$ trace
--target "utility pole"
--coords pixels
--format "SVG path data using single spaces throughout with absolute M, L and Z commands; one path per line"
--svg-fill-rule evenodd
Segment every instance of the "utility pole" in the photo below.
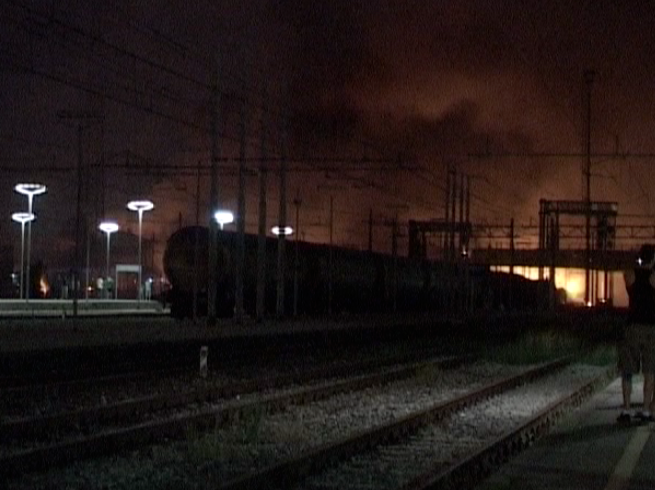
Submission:
M 244 98 L 241 108 L 240 135 L 240 152 L 238 178 L 238 201 L 237 234 L 237 252 L 235 272 L 236 272 L 235 285 L 235 319 L 237 323 L 242 323 L 244 314 L 244 281 L 245 241 L 245 226 L 246 210 L 245 187 L 245 169 L 246 147 L 246 102 Z
M 373 212 L 372 208 L 369 209 L 368 230 L 368 250 L 370 254 L 373 250 Z
M 514 308 L 513 300 L 514 292 L 514 274 L 515 252 L 515 239 L 514 218 L 511 218 L 510 225 L 509 239 L 510 251 L 510 263 L 509 272 L 510 276 L 509 285 L 508 308 L 511 312 Z
M 447 170 L 447 181 L 445 191 L 445 211 L 444 222 L 449 224 L 450 216 L 451 192 L 451 175 L 450 164 Z M 449 249 L 450 231 L 447 229 L 444 235 L 443 245 L 444 259 L 449 258 Z
M 392 225 L 392 250 L 393 270 L 392 274 L 393 296 L 393 313 L 396 313 L 397 309 L 398 281 L 398 218 L 397 213 L 394 217 Z
M 459 249 L 457 255 L 460 257 L 463 251 L 464 243 L 465 238 L 463 233 L 464 227 L 464 201 L 465 197 L 464 186 L 464 174 L 460 174 L 460 179 L 459 205 L 459 220 L 458 247 Z
M 451 261 L 455 260 L 455 225 L 456 219 L 457 197 L 457 174 L 455 170 L 452 170 L 451 187 L 452 187 L 451 196 L 451 201 L 450 208 L 451 212 L 450 221 L 450 227 L 449 232 L 450 236 L 449 243 L 449 256 Z
M 219 156 L 218 123 L 219 100 L 220 96 L 219 87 L 219 67 L 212 74 L 211 86 L 210 127 L 211 150 L 210 161 L 210 194 L 209 239 L 208 278 L 209 284 L 207 285 L 208 297 L 208 309 L 207 326 L 214 326 L 216 323 L 216 318 L 217 284 L 218 276 L 217 272 L 218 262 L 218 224 L 214 218 L 214 214 L 218 209 L 218 164 Z
M 82 134 L 83 135 L 82 123 L 78 122 L 78 154 L 77 177 L 76 213 L 75 255 L 75 262 L 72 287 L 73 295 L 73 316 L 78 317 L 78 307 L 81 264 L 80 249 L 82 227 L 81 229 L 82 213 L 82 189 L 83 173 L 82 169 L 83 163 Z
M 265 294 L 266 272 L 266 215 L 267 211 L 266 194 L 267 169 L 266 164 L 266 103 L 267 99 L 266 86 L 264 85 L 261 131 L 261 159 L 259 167 L 259 206 L 258 229 L 257 263 L 256 308 L 256 317 L 258 322 L 262 321 L 265 315 Z
M 286 211 L 286 149 L 286 140 L 287 136 L 286 119 L 282 120 L 281 144 L 282 154 L 280 163 L 279 180 L 279 221 L 278 225 L 280 230 L 284 230 L 287 224 Z M 285 233 L 281 232 L 278 236 L 278 266 L 277 295 L 276 314 L 278 318 L 284 317 L 285 295 Z
M 584 73 L 584 80 L 587 88 L 586 95 L 586 152 L 585 169 L 584 171 L 586 184 L 585 189 L 585 219 L 586 223 L 585 227 L 586 235 L 585 274 L 585 302 L 587 306 L 591 306 L 593 302 L 591 296 L 591 263 L 592 259 L 591 252 L 591 176 L 591 93 L 595 75 L 594 70 L 586 70 Z
M 408 207 L 407 205 L 391 205 L 387 207 L 393 209 L 394 216 L 391 221 L 386 220 L 384 224 L 391 227 L 391 244 L 392 266 L 391 279 L 392 310 L 395 314 L 397 310 L 398 282 L 398 240 L 401 236 L 399 224 L 399 210 L 407 211 Z
M 75 264 L 73 268 L 73 273 L 71 289 L 73 297 L 73 316 L 77 318 L 78 314 L 79 287 L 82 267 L 81 262 L 82 210 L 83 164 L 83 150 L 82 146 L 84 121 L 103 121 L 102 116 L 91 112 L 82 112 L 58 111 L 57 115 L 60 120 L 73 120 L 77 121 L 78 150 L 77 175 L 76 208 L 75 245 Z M 88 234 L 88 224 L 84 218 L 84 232 Z M 87 275 L 88 273 L 88 262 L 87 264 Z
M 328 261 L 327 282 L 328 280 L 327 289 L 327 311 L 328 315 L 332 315 L 333 291 L 333 265 L 334 231 L 334 191 L 343 189 L 344 188 L 337 185 L 327 184 L 317 186 L 317 189 L 330 191 L 329 210 L 329 238 Z
M 295 247 L 294 270 L 294 280 L 293 315 L 297 317 L 298 311 L 298 298 L 299 290 L 298 286 L 299 262 L 299 240 L 300 236 L 299 219 L 299 212 L 302 201 L 297 192 L 296 198 L 294 198 L 293 203 L 295 207 Z
M 332 194 L 330 197 L 329 222 L 329 255 L 328 259 L 329 263 L 328 268 L 328 315 L 332 314 L 333 286 L 333 242 L 334 220 L 334 197 Z
M 197 171 L 196 194 L 196 218 L 195 223 L 196 227 L 194 237 L 194 269 L 192 311 L 194 325 L 196 323 L 198 310 L 197 306 L 198 300 L 198 291 L 199 257 L 199 235 L 200 213 L 200 162 L 198 162 Z M 181 218 L 181 212 L 180 214 L 180 220 Z M 181 222 L 180 227 L 181 229 Z

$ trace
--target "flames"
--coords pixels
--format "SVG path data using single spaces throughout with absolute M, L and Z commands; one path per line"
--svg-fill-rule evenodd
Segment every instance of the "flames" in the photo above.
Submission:
M 41 297 L 45 298 L 49 296 L 48 295 L 50 291 L 50 286 L 47 280 L 47 277 L 43 275 L 43 276 L 40 277 L 39 282 L 39 290 Z

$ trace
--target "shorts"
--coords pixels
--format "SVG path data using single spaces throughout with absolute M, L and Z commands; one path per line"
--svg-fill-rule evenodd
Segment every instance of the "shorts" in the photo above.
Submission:
M 651 374 L 655 373 L 655 325 L 647 324 L 630 324 L 626 330 L 625 342 L 627 345 L 627 350 L 626 355 L 628 358 L 638 352 L 638 358 L 641 362 L 641 366 L 643 374 Z M 626 358 L 626 363 L 629 364 L 634 361 Z M 628 367 L 634 367 L 629 365 Z

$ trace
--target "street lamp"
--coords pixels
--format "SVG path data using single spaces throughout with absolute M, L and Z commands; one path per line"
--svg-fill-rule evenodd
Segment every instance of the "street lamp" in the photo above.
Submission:
M 105 289 L 107 298 L 109 299 L 109 292 L 108 287 L 110 275 L 110 239 L 111 233 L 118 231 L 119 227 L 117 223 L 113 222 L 106 221 L 99 224 L 99 229 L 105 233 L 107 237 L 106 244 L 106 270 L 105 283 L 106 281 Z
M 139 258 L 138 281 L 139 279 L 138 288 L 138 300 L 140 301 L 141 297 L 142 265 L 141 267 L 142 247 L 142 217 L 144 212 L 152 210 L 154 208 L 154 204 L 148 200 L 136 200 L 128 202 L 127 207 L 129 210 L 138 212 L 139 230 L 139 245 L 138 252 Z
M 15 191 L 28 197 L 28 214 L 32 214 L 33 200 L 34 196 L 42 194 L 46 192 L 47 188 L 45 185 L 36 183 L 20 183 L 15 185 L 14 189 Z M 27 252 L 26 276 L 29 278 L 25 285 L 25 296 L 26 300 L 29 299 L 29 281 L 30 267 L 31 245 L 31 220 L 29 220 L 28 225 Z
M 223 230 L 224 225 L 234 222 L 234 216 L 232 212 L 228 210 L 219 210 L 215 212 L 214 217 L 219 225 L 221 230 Z
M 275 226 L 271 228 L 271 231 L 274 235 L 279 236 L 281 235 L 286 236 L 293 234 L 293 228 L 290 226 L 281 227 L 279 226 Z
M 32 213 L 18 212 L 12 214 L 12 220 L 21 224 L 21 261 L 20 284 L 20 298 L 23 298 L 24 270 L 24 254 L 25 232 L 25 224 L 34 220 L 36 216 Z

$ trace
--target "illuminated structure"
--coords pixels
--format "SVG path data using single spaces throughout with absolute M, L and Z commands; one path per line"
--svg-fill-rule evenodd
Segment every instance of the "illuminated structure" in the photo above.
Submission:
M 21 258 L 20 281 L 20 298 L 23 298 L 24 271 L 25 261 L 24 255 L 25 235 L 25 223 L 31 223 L 35 218 L 34 214 L 22 212 L 12 213 L 12 220 L 21 224 Z M 29 278 L 27 282 L 29 283 Z
M 290 226 L 281 227 L 279 226 L 275 226 L 271 228 L 271 232 L 275 235 L 278 236 L 282 235 L 287 236 L 293 234 L 293 228 Z
M 221 230 L 223 230 L 225 224 L 228 224 L 234 222 L 234 217 L 233 213 L 227 210 L 219 210 L 214 213 L 214 218 L 219 225 Z
M 105 281 L 108 281 L 110 277 L 110 239 L 111 233 L 118 231 L 119 227 L 117 223 L 113 222 L 106 222 L 108 221 L 100 223 L 99 229 L 105 233 L 107 237 L 106 244 L 106 272 Z M 109 293 L 106 285 L 105 290 Z
M 142 281 L 142 218 L 144 212 L 154 209 L 154 204 L 148 200 L 137 200 L 128 202 L 127 207 L 130 210 L 138 213 L 139 233 L 138 260 L 138 300 L 140 301 L 142 294 L 141 295 Z
M 32 214 L 33 210 L 33 200 L 34 196 L 42 194 L 46 192 L 47 188 L 45 185 L 37 183 L 19 183 L 14 187 L 15 191 L 28 197 L 28 214 Z M 28 223 L 27 254 L 27 262 L 25 275 L 29 278 L 30 272 L 31 242 L 31 219 Z M 29 300 L 29 280 L 25 282 L 25 298 Z

